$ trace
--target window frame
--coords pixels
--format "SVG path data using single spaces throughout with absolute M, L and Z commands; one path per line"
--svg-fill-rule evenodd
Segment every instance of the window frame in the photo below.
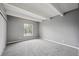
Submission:
M 33 24 L 24 23 L 24 36 L 33 36 Z M 32 33 L 25 33 L 25 28 L 27 25 L 31 25 L 32 27 Z

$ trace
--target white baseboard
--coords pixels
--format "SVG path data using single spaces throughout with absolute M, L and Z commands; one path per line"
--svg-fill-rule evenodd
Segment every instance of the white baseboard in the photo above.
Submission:
M 25 40 L 21 41 L 23 40 L 20 40 L 16 41 L 9 42 L 6 44 L 11 44 L 20 42 L 27 41 Z
M 52 43 L 56 43 L 62 45 L 69 47 L 76 49 L 78 49 L 79 51 L 79 47 L 73 46 L 66 44 L 61 43 L 53 40 L 43 39 L 46 40 Z

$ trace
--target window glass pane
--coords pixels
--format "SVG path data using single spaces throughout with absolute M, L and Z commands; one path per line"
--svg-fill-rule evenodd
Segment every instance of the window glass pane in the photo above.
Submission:
M 24 24 L 24 36 L 32 36 L 33 32 L 33 25 L 31 24 Z

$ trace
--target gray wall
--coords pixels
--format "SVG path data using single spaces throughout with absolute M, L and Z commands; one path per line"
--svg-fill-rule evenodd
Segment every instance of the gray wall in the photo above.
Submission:
M 7 25 L 5 20 L 2 16 L 2 14 L 1 16 L 2 12 L 0 12 L 0 54 L 1 56 L 3 52 L 5 47 L 6 41 L 6 25 Z M 4 7 L 2 6 L 4 5 L 0 4 L 0 10 L 4 11 L 5 12 L 2 8 Z M 4 16 L 6 17 L 5 14 Z M 3 14 L 4 14 L 4 13 L 3 12 Z
M 6 41 L 6 22 L 2 16 L 1 15 L 0 13 L 0 56 L 3 52 L 5 47 Z
M 24 19 L 19 18 L 17 17 L 9 16 L 7 17 L 8 19 L 8 33 L 7 38 L 8 42 L 21 41 L 25 40 L 38 39 L 39 37 L 39 26 L 38 22 L 36 22 Z M 33 24 L 33 36 L 24 36 L 24 23 L 28 24 L 26 23 L 30 24 Z
M 78 31 L 79 25 L 78 26 L 79 20 L 78 22 L 79 18 L 79 9 L 78 9 L 74 11 L 66 14 L 63 16 L 58 16 L 51 20 L 45 21 L 44 20 L 41 24 L 40 22 L 40 29 L 39 27 L 40 31 L 40 37 L 44 39 L 55 41 L 58 41 L 56 42 L 67 44 L 73 46 L 79 47 L 79 37 L 78 39 L 79 35 L 78 37 L 79 29 Z

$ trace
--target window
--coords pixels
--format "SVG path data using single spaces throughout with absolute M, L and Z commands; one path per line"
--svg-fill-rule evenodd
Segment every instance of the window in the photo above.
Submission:
M 24 36 L 32 36 L 33 34 L 33 24 L 24 24 Z

